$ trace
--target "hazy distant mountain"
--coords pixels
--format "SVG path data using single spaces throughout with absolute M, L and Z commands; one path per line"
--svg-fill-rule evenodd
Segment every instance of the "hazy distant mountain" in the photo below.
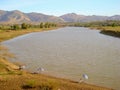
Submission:
M 41 22 L 64 22 L 64 20 L 62 18 L 54 16 L 47 15 L 39 13 L 24 13 L 20 11 L 16 10 L 12 11 L 6 11 L 0 10 L 0 22 L 3 23 L 18 23 L 29 22 L 33 23 L 32 22 L 36 23 Z
M 12 23 L 25 22 L 30 22 L 29 16 L 28 18 L 24 13 L 23 13 L 17 10 L 13 10 L 15 11 L 0 11 L 0 22 Z
M 90 16 L 80 15 L 74 13 L 70 13 L 63 15 L 59 17 L 50 15 L 47 15 L 39 13 L 34 13 L 36 12 L 32 13 L 26 13 L 16 10 L 12 11 L 8 11 L 0 10 L 0 23 L 17 23 L 28 22 L 32 23 L 47 22 L 87 22 L 96 21 L 111 20 L 120 20 L 120 15 L 108 16 L 110 17 L 106 16 L 100 16 L 94 15 Z
M 66 14 L 59 17 L 63 18 L 66 22 L 83 22 L 96 21 L 100 21 L 107 20 L 109 18 L 106 16 L 98 16 L 94 15 L 90 16 L 80 15 L 78 15 L 74 13 L 68 13 L 70 14 Z
M 32 22 L 63 22 L 65 21 L 61 18 L 54 16 L 47 15 L 39 13 L 27 13 L 26 15 L 29 17 Z
M 108 18 L 110 20 L 120 20 L 120 15 L 115 15 Z
M 64 18 L 64 21 L 69 22 L 79 22 L 83 21 L 83 18 L 84 20 L 86 16 L 82 15 L 78 15 L 74 13 L 70 13 L 60 16 L 63 20 Z

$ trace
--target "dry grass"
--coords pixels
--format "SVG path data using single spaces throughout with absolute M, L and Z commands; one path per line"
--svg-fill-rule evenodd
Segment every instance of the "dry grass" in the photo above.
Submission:
M 69 80 L 61 79 L 56 78 L 44 75 L 38 74 L 32 75 L 34 74 L 26 73 L 25 72 L 21 75 L 8 75 L 4 76 L 4 77 L 1 81 L 0 86 L 1 90 L 8 90 L 9 87 L 9 90 L 24 90 L 22 89 L 26 90 L 24 89 L 31 90 L 113 90 L 111 89 L 100 87 L 97 86 L 84 83 L 77 83 Z
M 33 29 L 19 30 L 1 30 L 0 33 L 0 42 L 13 38 L 17 36 L 29 33 L 34 32 L 38 32 L 50 30 L 56 29 L 58 27 L 54 28 L 49 28 L 37 29 Z
M 104 31 L 105 30 L 110 31 L 120 32 L 120 26 L 113 27 L 107 26 L 106 27 L 102 27 Z
M 108 26 L 101 26 L 97 27 L 89 27 L 94 30 L 96 30 L 94 29 L 101 30 L 100 33 L 106 35 L 112 36 L 115 37 L 120 38 L 120 26 L 114 26 L 116 27 Z
M 4 58 L 4 60 L 9 58 L 13 58 L 14 56 L 14 54 L 10 53 L 9 52 L 8 48 L 7 48 L 4 46 L 0 45 L 0 60 L 3 60 Z
M 120 26 L 114 26 L 116 27 L 108 26 L 101 26 L 97 27 L 90 27 L 91 29 L 95 29 L 108 31 L 120 32 Z

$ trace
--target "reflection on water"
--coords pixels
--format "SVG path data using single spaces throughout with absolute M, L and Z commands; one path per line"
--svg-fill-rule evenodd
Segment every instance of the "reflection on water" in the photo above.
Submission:
M 63 28 L 56 30 L 52 31 L 42 32 L 33 33 L 21 36 L 14 39 L 12 39 L 3 43 L 4 44 L 8 46 L 10 48 L 11 52 L 15 53 L 17 57 L 18 58 L 13 60 L 13 61 L 22 62 L 26 64 L 28 69 L 32 71 L 39 67 L 43 67 L 46 71 L 45 73 L 56 76 L 76 80 L 78 81 L 82 76 L 82 74 L 86 73 L 89 77 L 89 81 L 88 79 L 87 82 L 95 84 L 109 87 L 119 89 L 120 87 L 119 85 L 120 81 L 120 53 L 120 39 L 100 34 L 99 31 L 95 30 L 91 30 L 86 28 L 76 27 L 65 27 L 67 28 Z

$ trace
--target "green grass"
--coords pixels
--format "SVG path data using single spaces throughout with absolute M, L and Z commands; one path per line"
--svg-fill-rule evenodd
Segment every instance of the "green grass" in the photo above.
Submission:
M 34 80 L 32 79 L 27 81 L 26 80 L 25 84 L 22 85 L 22 88 L 25 89 L 32 89 L 36 88 L 37 89 L 38 88 L 40 90 L 52 90 L 55 89 L 53 90 L 57 89 L 54 83 L 54 86 L 52 83 L 46 82 L 42 83 L 44 82 L 40 83 L 38 80 Z
M 28 89 L 37 87 L 36 86 L 36 81 L 34 80 L 28 80 L 22 87 L 24 89 Z

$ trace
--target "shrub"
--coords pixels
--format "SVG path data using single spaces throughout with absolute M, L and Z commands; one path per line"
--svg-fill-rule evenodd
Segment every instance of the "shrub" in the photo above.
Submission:
M 27 83 L 23 85 L 22 88 L 25 89 L 35 88 L 36 84 L 35 80 L 30 80 L 26 82 Z
M 53 90 L 54 87 L 52 85 L 45 83 L 41 83 L 43 84 L 39 85 L 39 89 L 42 90 Z

